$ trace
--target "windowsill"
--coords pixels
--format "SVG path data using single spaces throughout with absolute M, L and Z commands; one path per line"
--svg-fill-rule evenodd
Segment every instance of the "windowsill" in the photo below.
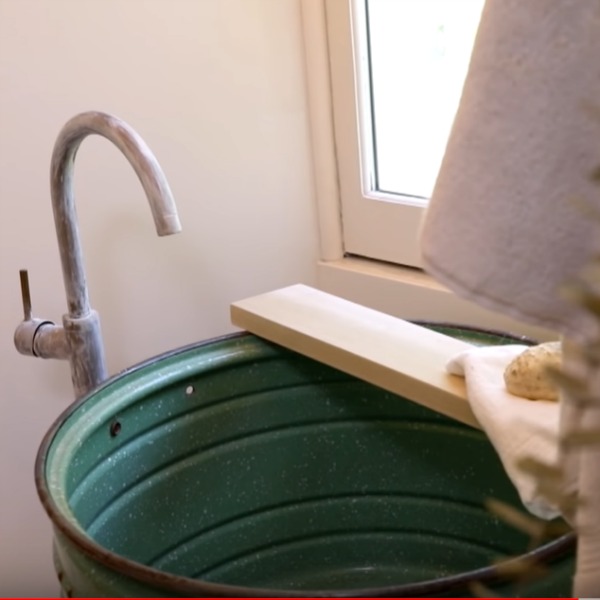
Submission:
M 458 297 L 425 273 L 419 270 L 357 257 L 346 257 L 338 260 L 318 262 L 317 275 L 317 284 L 320 289 L 358 303 L 404 319 L 418 319 L 447 322 L 475 326 L 523 335 L 542 341 L 557 339 L 556 333 L 537 327 L 518 322 L 508 317 L 490 311 Z

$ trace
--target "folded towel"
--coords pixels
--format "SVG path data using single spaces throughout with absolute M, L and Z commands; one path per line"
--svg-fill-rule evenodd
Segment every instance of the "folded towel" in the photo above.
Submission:
M 528 347 L 519 345 L 477 348 L 463 352 L 448 362 L 447 369 L 451 374 L 465 376 L 469 401 L 474 414 L 496 450 L 509 477 L 515 486 L 525 507 L 533 514 L 544 519 L 551 519 L 561 515 L 558 507 L 539 493 L 537 480 L 532 474 L 521 469 L 518 463 L 525 458 L 532 458 L 549 465 L 558 466 L 559 402 L 539 400 L 533 401 L 512 395 L 506 389 L 503 376 L 506 366 Z

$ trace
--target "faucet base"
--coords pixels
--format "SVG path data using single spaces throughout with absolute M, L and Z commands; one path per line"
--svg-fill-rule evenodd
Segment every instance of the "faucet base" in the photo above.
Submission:
M 67 315 L 63 315 L 63 324 L 69 349 L 72 380 L 76 398 L 80 397 L 90 391 L 107 378 L 107 372 L 103 348 L 99 314 L 91 309 L 86 316 L 77 318 Z

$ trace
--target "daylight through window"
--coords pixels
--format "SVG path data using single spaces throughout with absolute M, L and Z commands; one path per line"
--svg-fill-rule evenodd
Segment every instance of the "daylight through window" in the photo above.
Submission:
M 375 191 L 404 195 L 424 199 L 430 197 L 460 97 L 484 0 L 366 0 L 364 8 L 363 35 L 358 35 L 359 43 L 365 43 L 368 59 L 361 64 L 367 72 L 359 75 L 371 84 L 368 102 L 371 114 L 366 116 L 371 126 L 371 163 L 373 170 L 371 182 Z

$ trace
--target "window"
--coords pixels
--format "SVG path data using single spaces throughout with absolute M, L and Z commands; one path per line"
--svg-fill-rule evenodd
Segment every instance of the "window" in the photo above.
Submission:
M 555 339 L 555 333 L 520 323 L 455 296 L 423 271 L 402 265 L 419 266 L 417 239 L 421 216 L 435 178 L 466 70 L 483 0 L 301 0 L 311 137 L 322 255 L 317 265 L 317 284 L 320 289 L 401 318 L 452 322 L 518 333 L 542 340 Z M 433 126 L 427 115 L 439 109 L 430 104 L 428 113 L 422 109 L 426 103 L 416 101 L 414 95 L 425 90 L 431 95 L 444 84 L 443 101 Z M 411 118 L 407 124 L 413 131 L 412 141 L 406 131 L 407 122 L 397 105 L 406 101 L 421 114 L 421 125 Z M 417 49 L 429 59 L 429 79 L 424 79 L 423 71 L 416 63 Z M 389 58 L 414 47 L 408 62 L 390 62 Z M 428 160 L 418 169 L 405 163 L 420 155 Z M 418 24 L 406 20 L 417 13 L 421 34 L 416 34 Z M 449 5 L 460 6 L 468 13 L 449 11 Z M 435 75 L 436 69 L 450 81 L 442 82 Z M 448 66 L 439 65 L 440 53 Z M 383 33 L 374 34 L 376 27 L 383 27 Z M 397 11 L 393 19 L 387 11 Z M 425 135 L 423 128 L 434 129 Z
M 345 253 L 413 266 L 420 266 L 417 237 L 424 206 L 431 194 L 460 97 L 484 0 L 326 0 L 326 13 L 331 70 L 335 136 L 342 208 L 343 236 Z

